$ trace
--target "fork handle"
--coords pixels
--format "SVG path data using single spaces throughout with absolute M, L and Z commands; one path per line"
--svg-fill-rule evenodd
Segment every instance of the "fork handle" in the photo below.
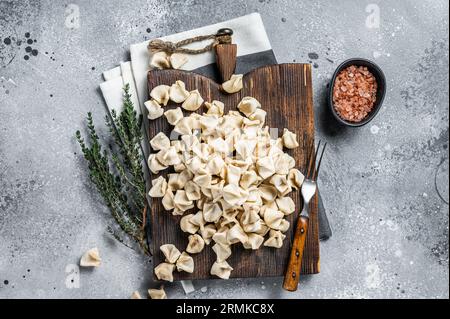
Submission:
M 290 258 L 284 279 L 283 286 L 284 289 L 290 291 L 296 291 L 299 282 L 302 260 L 308 227 L 309 222 L 309 218 L 305 216 L 299 216 L 296 227 L 293 244 L 291 250 Z

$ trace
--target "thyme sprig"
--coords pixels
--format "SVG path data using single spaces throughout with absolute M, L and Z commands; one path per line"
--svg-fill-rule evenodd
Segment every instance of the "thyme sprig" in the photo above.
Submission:
M 103 198 L 111 213 L 121 230 L 137 242 L 146 254 L 150 254 L 146 241 L 145 230 L 145 214 L 147 207 L 145 188 L 145 182 L 142 164 L 144 159 L 141 147 L 143 137 L 141 129 L 142 121 L 142 116 L 138 116 L 134 108 L 129 91 L 129 84 L 124 86 L 123 109 L 119 114 L 113 109 L 110 116 L 105 116 L 105 122 L 113 138 L 113 145 L 109 146 L 110 155 L 102 146 L 94 124 L 91 112 L 87 113 L 87 129 L 89 144 L 82 137 L 79 130 L 75 134 L 84 156 L 88 163 L 89 174 L 90 178 Z M 108 231 L 117 239 L 124 244 L 123 238 L 109 226 Z

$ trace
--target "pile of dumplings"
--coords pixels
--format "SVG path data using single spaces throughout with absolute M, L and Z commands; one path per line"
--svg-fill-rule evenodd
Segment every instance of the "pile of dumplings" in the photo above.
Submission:
M 238 111 L 230 111 L 224 115 L 224 104 L 219 101 L 205 102 L 197 90 L 187 91 L 182 81 L 177 81 L 172 86 L 160 85 L 151 90 L 152 100 L 146 102 L 150 120 L 164 115 L 173 128 L 171 139 L 162 132 L 153 137 L 150 142 L 152 149 L 157 152 L 149 155 L 148 164 L 153 173 L 157 174 L 170 167 L 174 172 L 167 175 L 167 179 L 161 176 L 153 179 L 149 195 L 161 199 L 165 210 L 181 216 L 180 229 L 189 235 L 189 242 L 183 254 L 171 244 L 160 247 L 167 260 L 155 268 L 155 274 L 161 280 L 173 281 L 173 270 L 194 272 L 194 263 L 189 254 L 199 253 L 210 244 L 217 257 L 209 273 L 223 279 L 228 279 L 233 269 L 227 261 L 231 254 L 231 245 L 240 244 L 246 249 L 259 249 L 262 245 L 280 249 L 290 224 L 284 217 L 294 213 L 295 203 L 288 194 L 300 188 L 304 178 L 301 172 L 295 168 L 295 159 L 283 150 L 299 147 L 296 134 L 285 128 L 281 137 L 271 137 L 271 131 L 265 124 L 266 113 L 254 97 L 244 97 L 237 106 Z M 184 117 L 182 108 L 188 111 L 197 111 L 203 104 L 207 110 L 204 114 L 193 113 Z M 182 106 L 164 112 L 163 108 L 170 100 Z

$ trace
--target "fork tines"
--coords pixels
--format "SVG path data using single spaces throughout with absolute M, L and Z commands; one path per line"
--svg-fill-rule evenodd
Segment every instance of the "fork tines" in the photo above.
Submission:
M 310 157 L 309 155 L 309 160 L 307 164 L 307 170 L 305 178 L 314 181 L 317 179 L 319 172 L 323 156 L 324 153 L 327 145 L 327 142 L 324 143 L 321 150 L 320 151 L 321 145 L 321 141 L 320 139 L 316 148 L 314 147 L 314 143 L 311 143 L 311 145 L 309 151 Z M 316 165 L 317 157 L 319 153 L 320 152 L 319 160 L 316 167 Z

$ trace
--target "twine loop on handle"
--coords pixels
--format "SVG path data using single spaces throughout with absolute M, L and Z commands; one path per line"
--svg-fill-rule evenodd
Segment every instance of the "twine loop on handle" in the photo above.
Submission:
M 232 42 L 232 37 L 233 31 L 228 28 L 219 29 L 217 33 L 209 35 L 198 36 L 179 41 L 179 42 L 164 41 L 159 39 L 151 40 L 148 45 L 148 49 L 150 53 L 158 52 L 159 51 L 163 51 L 169 54 L 177 53 L 194 54 L 199 54 L 207 52 L 212 50 L 216 45 L 221 44 L 228 44 Z M 187 45 L 196 42 L 204 41 L 207 40 L 213 40 L 211 43 L 202 48 L 198 49 L 193 49 L 185 48 L 183 47 Z

